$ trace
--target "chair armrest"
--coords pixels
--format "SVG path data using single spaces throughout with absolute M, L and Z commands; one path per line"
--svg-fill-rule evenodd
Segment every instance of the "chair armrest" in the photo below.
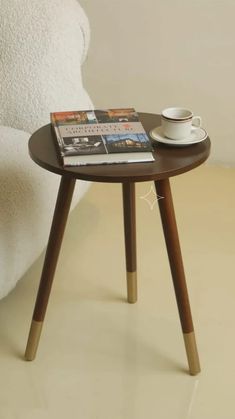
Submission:
M 28 141 L 30 134 L 26 132 L 14 129 L 10 127 L 0 126 L 0 242 L 0 264 L 1 268 L 0 283 L 0 299 L 7 295 L 14 287 L 18 281 L 26 271 L 39 256 L 47 243 L 48 236 L 59 185 L 60 177 L 43 169 L 33 162 L 29 156 L 28 149 Z M 77 181 L 72 204 L 73 208 L 85 193 L 89 186 L 89 182 Z

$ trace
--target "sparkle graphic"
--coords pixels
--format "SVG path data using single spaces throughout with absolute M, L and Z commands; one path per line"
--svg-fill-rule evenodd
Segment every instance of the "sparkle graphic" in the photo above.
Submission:
M 148 204 L 149 205 L 151 210 L 153 209 L 157 201 L 161 199 L 163 199 L 165 198 L 161 196 L 156 194 L 155 190 L 153 186 L 153 184 L 150 189 L 145 195 L 140 197 L 140 198 L 145 200 Z

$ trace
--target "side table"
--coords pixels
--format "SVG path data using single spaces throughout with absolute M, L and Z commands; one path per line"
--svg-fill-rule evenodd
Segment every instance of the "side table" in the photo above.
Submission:
M 200 143 L 181 148 L 172 148 L 162 145 L 156 145 L 155 152 L 155 162 L 114 165 L 104 165 L 73 167 L 64 168 L 59 161 L 55 147 L 51 125 L 47 124 L 34 133 L 29 140 L 29 152 L 32 159 L 40 166 L 45 169 L 61 176 L 61 180 L 48 243 L 30 330 L 25 355 L 26 360 L 33 360 L 36 355 L 56 267 L 74 189 L 76 179 L 98 182 L 107 182 L 122 183 L 123 193 L 123 207 L 125 242 L 126 265 L 127 275 L 127 301 L 134 304 L 137 300 L 136 222 L 135 211 L 135 182 L 154 181 L 157 194 L 165 198 L 158 201 L 169 261 L 184 339 L 190 374 L 195 375 L 200 372 L 200 366 L 184 270 L 170 186 L 169 178 L 189 171 L 200 165 L 208 158 L 210 151 L 210 142 L 209 138 Z M 147 133 L 155 127 L 160 125 L 160 116 L 155 114 L 139 113 L 140 119 Z

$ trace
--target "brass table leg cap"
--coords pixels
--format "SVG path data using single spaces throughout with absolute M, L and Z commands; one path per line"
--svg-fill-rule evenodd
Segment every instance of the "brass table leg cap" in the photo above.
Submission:
M 27 345 L 25 353 L 25 358 L 27 361 L 31 361 L 35 359 L 36 354 L 40 338 L 43 322 L 40 322 L 33 320 L 31 324 Z
M 188 361 L 189 367 L 189 371 L 191 375 L 197 375 L 201 371 L 200 367 L 200 363 L 196 344 L 195 336 L 194 332 L 189 332 L 191 333 L 184 333 L 184 339 L 185 345 Z
M 137 300 L 137 272 L 127 272 L 127 289 L 128 299 L 127 297 L 128 303 L 134 304 Z

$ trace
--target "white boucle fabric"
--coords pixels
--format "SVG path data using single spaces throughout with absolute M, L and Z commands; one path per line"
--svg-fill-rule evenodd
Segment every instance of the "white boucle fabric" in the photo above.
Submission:
M 30 135 L 28 133 L 7 127 L 0 127 L 0 185 L 0 298 L 4 297 L 13 289 L 17 282 L 41 253 L 48 239 L 58 189 L 60 180 L 60 177 L 43 169 L 35 164 L 28 156 L 28 140 Z M 79 181 L 76 185 L 71 207 L 73 208 L 86 191 L 89 185 L 88 182 Z
M 51 111 L 78 109 L 89 109 L 93 107 L 91 100 L 83 87 L 81 75 L 81 65 L 86 56 L 89 42 L 89 26 L 87 18 L 77 0 L 0 0 L 0 298 L 4 297 L 13 289 L 17 282 L 40 254 L 47 243 L 60 177 L 37 166 L 30 158 L 28 152 L 28 140 L 31 133 L 41 126 L 49 122 L 49 115 Z M 78 181 L 74 192 L 73 207 L 88 189 L 89 183 Z
M 53 111 L 68 110 L 82 108 L 84 104 L 92 106 L 82 85 L 81 70 L 81 65 L 85 58 L 89 41 L 89 27 L 87 17 L 77 0 L 0 0 L 0 80 L 1 85 L 0 104 L 0 125 L 10 126 L 29 132 L 33 132 L 40 126 L 49 122 L 49 113 Z

